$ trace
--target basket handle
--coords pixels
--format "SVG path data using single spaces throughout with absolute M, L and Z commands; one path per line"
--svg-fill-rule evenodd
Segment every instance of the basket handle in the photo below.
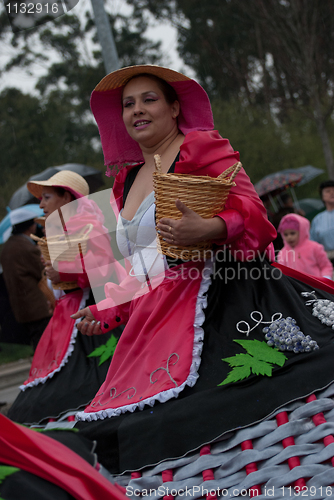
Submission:
M 241 162 L 237 162 L 232 166 L 227 169 L 223 172 L 216 178 L 221 179 L 223 179 L 227 177 L 230 174 L 229 180 L 232 181 L 235 177 L 242 167 L 242 163 Z
M 93 228 L 94 227 L 93 224 L 87 224 L 82 230 L 79 234 L 85 238 L 86 239 L 89 235 Z
M 154 155 L 154 159 L 156 171 L 160 173 L 161 173 L 161 156 L 159 154 L 155 154 L 157 155 Z
M 242 166 L 241 162 L 237 162 L 232 166 L 227 169 L 221 174 L 216 178 L 220 179 L 224 179 L 230 174 L 229 180 L 232 181 L 235 177 L 242 167 Z M 157 155 L 154 155 L 154 159 L 156 171 L 157 172 L 161 173 L 161 157 L 159 154 L 155 154 Z
M 34 235 L 35 234 L 30 234 L 30 238 L 37 242 L 40 242 L 45 243 L 45 240 Z

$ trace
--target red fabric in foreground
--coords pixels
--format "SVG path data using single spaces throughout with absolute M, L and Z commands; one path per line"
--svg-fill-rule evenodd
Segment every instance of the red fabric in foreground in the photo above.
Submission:
M 45 435 L 14 423 L 0 413 L 0 462 L 22 469 L 57 485 L 69 493 L 77 500 L 94 500 L 99 499 L 124 500 L 127 498 L 121 492 L 82 458 L 64 445 Z

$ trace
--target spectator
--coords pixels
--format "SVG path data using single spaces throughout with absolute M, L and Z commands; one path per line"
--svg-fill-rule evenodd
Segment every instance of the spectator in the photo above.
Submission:
M 292 213 L 296 213 L 304 217 L 305 213 L 303 210 L 297 209 L 294 207 L 294 203 L 292 198 L 290 194 L 285 192 L 279 196 L 280 201 L 281 205 L 280 209 L 273 215 L 272 222 L 277 231 L 281 220 L 285 215 Z M 284 243 L 282 237 L 278 231 L 277 239 L 273 241 L 275 250 L 279 250 L 283 247 Z
M 11 307 L 6 286 L 4 281 L 3 274 L 2 266 L 0 264 L 0 342 L 6 343 L 23 344 L 29 344 L 25 329 L 23 325 L 18 323 L 15 318 Z
M 274 212 L 272 211 L 271 202 L 269 198 L 265 196 L 264 197 L 260 197 L 260 198 L 264 205 L 266 209 L 267 213 L 268 220 L 272 223 L 273 223 Z
M 50 309 L 46 297 L 38 286 L 41 280 L 44 267 L 42 263 L 40 250 L 29 236 L 36 231 L 37 226 L 33 219 L 20 222 L 13 226 L 12 234 L 4 245 L 1 255 L 1 264 L 3 268 L 3 277 L 7 290 L 11 307 L 13 311 L 16 321 L 24 326 L 28 342 L 35 349 L 39 340 L 49 321 L 50 317 Z
M 320 184 L 319 188 L 320 196 L 326 208 L 324 211 L 316 215 L 312 221 L 311 225 L 310 238 L 315 241 L 323 245 L 331 262 L 334 264 L 334 180 L 327 180 Z
M 309 239 L 310 223 L 306 218 L 296 214 L 288 214 L 281 219 L 278 231 L 282 236 L 284 243 L 284 247 L 280 251 L 278 255 L 278 262 L 289 267 L 308 274 L 318 277 L 324 277 L 332 279 L 333 271 L 333 266 L 326 254 L 323 245 Z

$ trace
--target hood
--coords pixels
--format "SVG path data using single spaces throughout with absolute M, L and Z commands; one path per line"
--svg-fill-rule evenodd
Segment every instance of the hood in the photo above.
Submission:
M 298 224 L 299 228 L 299 239 L 298 243 L 295 248 L 296 248 L 302 245 L 305 241 L 309 239 L 310 233 L 310 224 L 309 220 L 304 217 L 297 214 L 292 213 L 284 216 L 281 220 L 278 228 L 278 232 L 282 233 L 282 229 L 281 229 L 283 222 L 284 224 L 287 220 L 291 220 Z M 285 241 L 284 240 L 284 244 L 287 245 Z

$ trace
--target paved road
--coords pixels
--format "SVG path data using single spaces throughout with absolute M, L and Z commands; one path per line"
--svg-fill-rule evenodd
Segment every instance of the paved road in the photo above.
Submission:
M 29 372 L 31 360 L 22 360 L 15 363 L 0 366 L 0 413 L 5 414 L 7 413 L 8 409 L 15 399 L 19 392 L 19 386 L 27 379 Z M 7 403 L 4 405 L 1 403 Z
M 0 403 L 6 402 L 5 403 L 9 404 L 13 403 L 19 392 L 19 386 L 13 386 L 11 387 L 10 387 L 0 390 Z

